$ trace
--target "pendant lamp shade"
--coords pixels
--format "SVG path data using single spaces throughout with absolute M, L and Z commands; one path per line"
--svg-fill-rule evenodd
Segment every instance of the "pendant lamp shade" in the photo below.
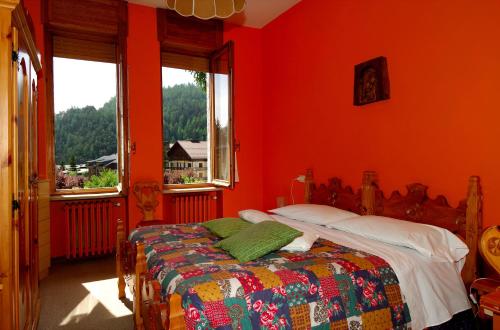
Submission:
M 245 0 L 165 0 L 166 6 L 167 8 L 175 11 L 184 16 L 194 16 L 201 19 L 222 18 L 227 18 L 234 14 L 242 11 L 245 7 Z

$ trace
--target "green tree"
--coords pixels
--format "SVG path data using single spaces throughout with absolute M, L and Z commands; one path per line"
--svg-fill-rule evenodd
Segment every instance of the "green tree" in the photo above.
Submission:
M 207 75 L 205 72 L 191 71 L 189 72 L 192 74 L 195 81 L 195 84 L 205 92 L 206 92 L 207 80 Z
M 76 167 L 77 163 L 76 165 L 76 159 L 74 155 L 73 154 L 70 158 L 69 166 L 71 171 L 76 171 L 77 168 Z
M 118 185 L 118 175 L 116 171 L 108 169 L 104 169 L 99 175 L 93 175 L 88 181 L 84 182 L 84 187 L 87 188 L 95 188 L 114 187 Z
M 207 96 L 205 91 L 192 84 L 183 84 L 165 88 L 163 88 L 163 126 L 164 146 L 167 151 L 168 143 L 172 143 L 178 140 L 207 140 Z
M 55 152 L 57 165 L 73 156 L 75 156 L 75 162 L 79 164 L 109 154 L 116 153 L 117 149 L 116 128 L 116 99 L 114 96 L 98 110 L 92 106 L 88 106 L 81 108 L 72 108 L 60 113 L 56 114 L 54 126 L 55 128 Z

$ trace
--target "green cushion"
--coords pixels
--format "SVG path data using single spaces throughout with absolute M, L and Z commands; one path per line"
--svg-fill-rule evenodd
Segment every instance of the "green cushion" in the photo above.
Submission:
M 217 236 L 224 238 L 228 237 L 252 225 L 252 224 L 246 221 L 239 218 L 220 218 L 216 219 L 200 224 L 209 230 Z
M 241 262 L 245 262 L 254 260 L 271 252 L 277 250 L 293 241 L 297 237 L 301 236 L 303 233 L 291 227 L 276 221 L 263 221 L 252 225 L 225 239 L 215 244 L 214 247 L 219 247 L 227 251 Z

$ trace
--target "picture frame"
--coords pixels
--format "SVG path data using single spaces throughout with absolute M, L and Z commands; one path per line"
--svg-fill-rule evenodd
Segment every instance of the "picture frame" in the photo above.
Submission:
M 388 99 L 390 98 L 390 89 L 389 82 L 387 61 L 386 57 L 381 56 L 356 65 L 355 64 L 354 91 L 354 100 L 353 104 L 356 106 L 360 106 Z

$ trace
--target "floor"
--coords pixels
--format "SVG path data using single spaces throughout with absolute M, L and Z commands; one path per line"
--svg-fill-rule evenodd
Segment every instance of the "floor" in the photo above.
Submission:
M 122 301 L 117 298 L 118 294 L 115 273 L 115 263 L 113 257 L 101 258 L 75 262 L 56 263 L 52 265 L 49 276 L 41 281 L 40 285 L 41 303 L 41 314 L 38 329 L 42 330 L 51 329 L 84 329 L 88 330 L 97 329 L 101 330 L 110 329 L 116 330 L 127 329 L 133 329 L 132 306 L 130 298 Z

